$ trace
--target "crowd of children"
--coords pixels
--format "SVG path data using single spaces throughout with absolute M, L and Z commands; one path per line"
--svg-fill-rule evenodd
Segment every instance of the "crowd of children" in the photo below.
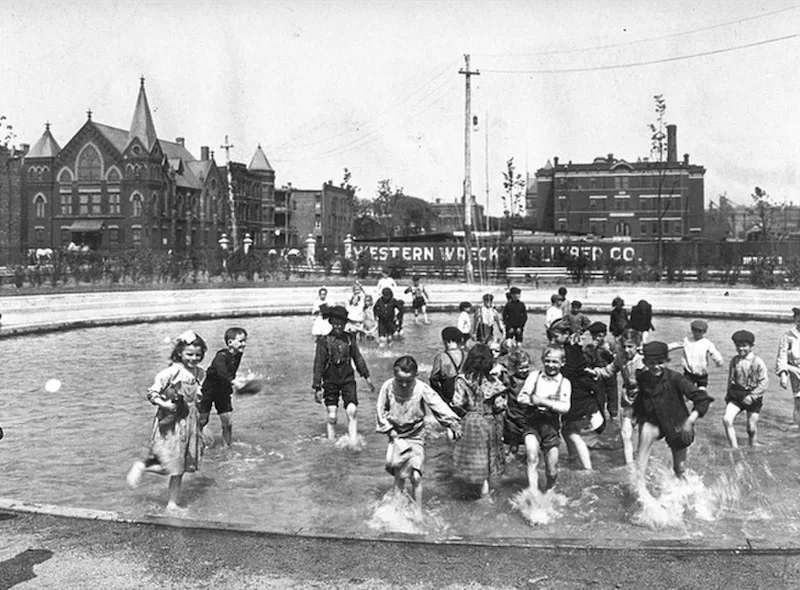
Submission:
M 692 320 L 689 334 L 680 342 L 666 343 L 653 339 L 652 307 L 641 299 L 628 315 L 622 298 L 614 298 L 608 324 L 588 320 L 579 301 L 568 302 L 565 287 L 551 297 L 540 369 L 533 369 L 529 355 L 521 348 L 528 312 L 518 287 L 509 288 L 506 304 L 498 311 L 491 293 L 484 294 L 480 307 L 461 302 L 456 323 L 441 330 L 443 350 L 433 358 L 428 384 L 418 379 L 418 360 L 405 354 L 394 362 L 393 375 L 380 386 L 376 406 L 377 431 L 388 435 L 386 467 L 401 492 L 409 481 L 412 498 L 421 506 L 426 432 L 433 421 L 449 429 L 453 443 L 453 476 L 485 496 L 511 455 L 527 462 L 528 487 L 534 494 L 551 489 L 557 482 L 560 440 L 564 440 L 571 459 L 583 469 L 592 470 L 590 439 L 618 420 L 624 460 L 641 474 L 645 473 L 654 443 L 663 437 L 672 454 L 674 474 L 683 477 L 688 449 L 695 439 L 695 422 L 706 414 L 713 400 L 708 391 L 709 360 L 720 368 L 725 359 L 706 336 L 708 325 L 704 320 Z M 197 469 L 203 450 L 203 434 L 214 406 L 221 421 L 223 443 L 232 445 L 232 395 L 237 388 L 236 375 L 249 337 L 245 329 L 236 327 L 225 330 L 224 343 L 205 372 L 199 365 L 208 349 L 204 340 L 192 331 L 178 336 L 167 368 L 158 373 L 146 397 L 156 408 L 146 456 L 131 467 L 127 481 L 134 488 L 146 471 L 169 475 L 169 507 L 177 506 L 183 474 Z M 356 372 L 374 393 L 375 389 L 358 343 L 372 337 L 383 347 L 402 335 L 404 303 L 394 295 L 401 288 L 384 275 L 375 304 L 358 282 L 346 306 L 329 304 L 324 287 L 313 307 L 312 335 L 316 339 L 312 383 L 314 401 L 325 405 L 327 438 L 334 439 L 340 402 L 347 417 L 347 437 L 354 442 L 358 437 Z M 740 329 L 731 336 L 737 351 L 728 368 L 723 427 L 731 448 L 739 447 L 734 426 L 738 413 L 745 412 L 749 445 L 757 445 L 757 425 L 769 379 L 766 364 L 754 353 L 755 335 Z M 795 422 L 800 424 L 800 308 L 793 308 L 794 326 L 780 338 L 776 370 L 783 388 L 790 388 L 795 398 Z M 412 295 L 414 316 L 427 324 L 428 292 L 416 275 L 403 293 Z M 682 374 L 667 367 L 670 350 L 682 350 Z M 545 482 L 539 487 L 540 454 L 544 464 Z

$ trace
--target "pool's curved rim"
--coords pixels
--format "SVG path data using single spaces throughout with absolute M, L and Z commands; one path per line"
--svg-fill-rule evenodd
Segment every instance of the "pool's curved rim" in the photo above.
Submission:
M 489 539 L 463 536 L 440 539 L 431 539 L 423 535 L 385 533 L 379 536 L 355 535 L 341 535 L 301 530 L 293 533 L 272 530 L 248 524 L 178 518 L 153 514 L 135 517 L 120 512 L 79 508 L 0 498 L 0 510 L 90 520 L 192 529 L 204 529 L 252 534 L 301 537 L 310 539 L 443 545 L 463 545 L 497 547 L 507 546 L 535 549 L 558 550 L 588 549 L 606 551 L 644 550 L 675 553 L 696 551 L 759 554 L 800 555 L 800 547 L 769 545 L 762 547 L 753 546 L 764 540 L 744 538 L 740 546 L 717 546 L 692 542 L 681 538 L 639 542 L 588 543 L 574 538 L 552 538 L 546 539 L 521 537 Z M 0 329 L 0 338 L 8 338 L 99 327 L 178 321 L 193 321 L 236 318 L 308 315 L 308 306 L 273 305 L 224 311 L 208 311 L 138 315 L 41 323 Z M 786 322 L 786 314 L 770 312 L 739 312 L 699 311 L 686 309 L 654 311 L 654 316 L 673 317 L 695 317 L 774 322 Z M 428 305 L 429 312 L 458 312 L 458 305 L 450 303 Z M 583 308 L 587 313 L 607 313 L 607 309 L 585 304 Z M 528 311 L 536 313 L 542 310 L 535 308 Z

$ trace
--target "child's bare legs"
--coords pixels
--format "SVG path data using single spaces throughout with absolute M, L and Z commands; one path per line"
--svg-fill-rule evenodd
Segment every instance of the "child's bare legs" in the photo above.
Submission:
M 539 453 L 540 447 L 539 442 L 535 435 L 531 434 L 527 434 L 524 439 L 525 449 L 526 449 L 527 467 L 528 487 L 535 492 L 539 492 L 538 481 L 538 471 Z
M 327 438 L 331 440 L 335 438 L 335 428 L 337 421 L 337 414 L 338 406 L 334 405 L 326 405 L 327 415 L 326 428 Z
M 640 476 L 644 477 L 646 475 L 647 467 L 653 444 L 660 437 L 660 428 L 656 425 L 649 422 L 645 422 L 641 425 L 638 446 L 636 452 L 636 461 Z
M 623 448 L 624 459 L 626 464 L 632 464 L 634 461 L 634 445 L 633 436 L 634 428 L 631 413 L 631 409 L 623 407 L 621 417 L 620 432 Z
M 224 443 L 229 447 L 231 446 L 232 442 L 232 413 L 230 412 L 219 413 L 222 429 L 222 435 Z
M 558 446 L 555 446 L 548 449 L 544 454 L 545 464 L 546 482 L 545 489 L 546 491 L 552 489 L 555 485 L 558 476 L 557 463 L 558 465 L 559 451 Z
M 400 494 L 404 493 L 405 489 L 405 478 L 401 474 L 401 469 L 394 469 L 394 482 L 396 491 Z
M 169 484 L 169 499 L 167 507 L 169 509 L 173 509 L 178 507 L 178 500 L 180 495 L 181 489 L 182 479 L 182 475 L 175 475 L 170 477 Z
M 421 484 L 422 477 L 421 473 L 415 469 L 411 470 L 410 478 L 412 489 L 412 496 L 414 500 L 418 507 L 422 507 L 422 482 Z
M 199 426 L 201 430 L 205 428 L 205 426 L 209 423 L 210 417 L 210 413 L 201 412 L 199 415 Z
M 673 461 L 673 468 L 675 475 L 679 478 L 683 479 L 685 474 L 685 469 L 684 464 L 686 459 L 688 455 L 688 447 L 680 449 L 672 449 Z
M 566 441 L 570 456 L 573 457 L 577 455 L 583 469 L 588 470 L 592 470 L 590 452 L 583 438 L 577 433 L 571 433 L 566 436 Z
M 481 486 L 481 491 L 480 493 L 481 497 L 486 497 L 488 496 L 490 492 L 488 479 L 484 480 Z
M 430 322 L 427 313 L 427 308 L 426 306 L 422 306 L 421 311 L 422 311 L 423 321 L 424 324 L 429 324 Z
M 800 426 L 800 394 L 795 394 L 794 401 L 793 421 L 795 425 Z
M 353 403 L 349 403 L 345 408 L 348 420 L 348 435 L 351 442 L 355 442 L 357 437 L 357 405 Z
M 738 444 L 734 424 L 735 419 L 741 410 L 738 406 L 732 403 L 727 403 L 723 419 L 723 425 L 731 448 L 736 449 L 738 448 Z M 749 423 L 748 425 L 748 432 L 749 430 Z
M 757 425 L 759 418 L 759 412 L 747 412 L 747 431 L 749 440 L 749 444 L 751 447 L 756 446 L 760 446 L 757 440 Z

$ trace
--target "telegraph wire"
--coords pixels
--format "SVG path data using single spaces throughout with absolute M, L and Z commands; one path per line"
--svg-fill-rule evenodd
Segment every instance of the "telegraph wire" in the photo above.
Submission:
M 800 32 L 786 36 L 773 38 L 742 45 L 703 52 L 644 61 L 605 65 L 572 68 L 518 70 L 488 69 L 481 69 L 485 73 L 508 74 L 547 74 L 574 73 L 631 68 L 685 60 L 731 52 L 763 45 L 784 41 L 798 37 Z

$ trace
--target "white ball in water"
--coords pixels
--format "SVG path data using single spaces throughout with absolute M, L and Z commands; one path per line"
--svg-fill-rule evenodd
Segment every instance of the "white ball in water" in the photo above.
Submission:
M 169 336 L 165 336 L 163 343 L 168 344 L 172 342 L 172 340 Z
M 59 391 L 61 387 L 62 383 L 57 379 L 54 378 L 47 381 L 44 386 L 45 391 L 49 393 L 55 393 Z

